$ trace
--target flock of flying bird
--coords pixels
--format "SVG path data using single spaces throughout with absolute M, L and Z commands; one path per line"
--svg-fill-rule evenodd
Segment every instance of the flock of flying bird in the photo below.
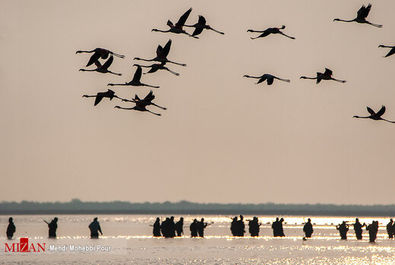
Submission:
M 150 68 L 145 74 L 154 73 L 160 70 L 164 70 L 179 77 L 179 73 L 169 69 L 166 65 L 167 63 L 182 66 L 186 66 L 186 64 L 175 62 L 167 59 L 172 43 L 170 39 L 164 47 L 158 45 L 156 52 L 156 57 L 149 59 L 143 59 L 135 56 L 134 60 L 150 62 L 156 62 L 151 65 L 134 64 L 137 68 L 131 81 L 123 83 L 109 83 L 108 86 L 144 86 L 152 88 L 159 88 L 159 86 L 151 85 L 141 82 L 142 74 L 142 68 Z M 203 30 L 210 30 L 223 35 L 224 33 L 213 28 L 207 24 L 205 17 L 200 15 L 197 23 L 190 25 L 185 24 L 193 8 L 189 8 L 179 19 L 175 24 L 169 20 L 166 22 L 169 29 L 165 30 L 155 29 L 151 31 L 166 33 L 183 34 L 193 38 L 198 39 Z M 134 107 L 128 107 L 114 106 L 118 109 L 144 111 L 160 116 L 161 114 L 150 111 L 146 107 L 150 105 L 166 110 L 167 109 L 152 102 L 155 98 L 152 89 L 142 100 L 136 95 L 131 99 L 122 98 L 117 96 L 113 90 L 109 89 L 105 92 L 100 92 L 95 95 L 83 95 L 83 97 L 95 97 L 94 107 L 100 103 L 104 97 L 110 100 L 117 98 L 124 102 L 135 103 Z M 96 68 L 92 69 L 80 69 L 80 71 L 95 71 L 101 73 L 108 73 L 119 76 L 123 74 L 110 71 L 109 68 L 113 62 L 114 57 L 123 58 L 126 56 L 101 48 L 97 48 L 89 51 L 78 51 L 75 53 L 93 53 L 85 67 L 95 64 Z M 349 22 L 353 22 L 367 24 L 379 28 L 383 26 L 372 23 L 366 20 L 372 7 L 370 3 L 368 6 L 363 6 L 358 10 L 356 19 L 346 20 L 337 18 L 332 21 Z M 263 30 L 256 30 L 248 29 L 247 32 L 256 33 L 261 33 L 255 37 L 251 37 L 252 40 L 265 37 L 271 34 L 279 34 L 291 39 L 295 39 L 295 37 L 290 36 L 282 32 L 285 28 L 284 24 L 281 28 L 274 27 Z M 300 79 L 309 79 L 316 80 L 317 84 L 324 80 L 331 80 L 343 83 L 347 81 L 337 79 L 332 76 L 333 72 L 326 67 L 323 73 L 317 72 L 315 77 L 300 76 Z M 275 80 L 290 82 L 290 79 L 285 79 L 269 74 L 264 74 L 260 76 L 245 75 L 242 77 L 258 79 L 257 84 L 265 82 L 271 86 Z M 382 117 L 386 110 L 384 105 L 380 110 L 376 112 L 369 107 L 367 109 L 370 115 L 368 116 L 352 116 L 355 118 L 366 118 L 374 120 L 381 120 L 393 123 L 395 122 L 387 120 Z M 378 48 L 391 48 L 385 57 L 395 54 L 395 46 L 379 45 Z M 193 27 L 194 30 L 191 34 L 184 30 L 184 27 Z M 99 62 L 104 60 L 104 63 Z

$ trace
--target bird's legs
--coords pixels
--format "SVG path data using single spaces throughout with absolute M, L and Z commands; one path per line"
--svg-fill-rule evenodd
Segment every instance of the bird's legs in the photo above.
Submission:
M 113 107 L 116 108 L 126 110 L 133 110 L 134 108 L 135 107 L 129 108 L 118 106 Z
M 151 29 L 153 30 L 151 31 L 158 32 L 166 33 L 170 32 L 171 29 L 167 30 Z
M 179 76 L 179 73 L 173 71 L 166 67 L 163 68 L 163 69 L 168 71 L 173 74 L 177 76 Z
M 395 46 L 379 45 L 378 47 L 381 48 L 395 48 Z
M 381 120 L 391 123 L 395 123 L 395 121 L 392 121 L 381 118 Z
M 115 73 L 111 71 L 107 70 L 107 72 L 115 75 L 121 76 L 123 74 L 119 73 Z
M 372 23 L 368 21 L 364 22 L 370 25 L 378 28 L 382 28 L 384 26 L 381 25 Z
M 260 31 L 249 29 L 248 28 L 247 32 L 260 33 L 262 33 L 266 31 L 264 30 L 265 31 Z
M 342 80 L 336 79 L 332 77 L 331 76 L 331 80 L 343 83 L 347 82 L 345 81 L 347 80 Z
M 158 88 L 161 86 L 155 86 L 142 83 L 140 83 L 140 86 L 145 86 L 153 88 Z
M 150 62 L 151 61 L 155 61 L 154 57 L 153 59 L 145 59 L 137 57 L 135 57 L 134 60 L 137 60 Z
M 288 82 L 289 84 L 290 80 L 288 79 L 284 79 L 276 77 L 273 77 L 276 79 L 281 81 Z
M 126 56 L 112 52 L 113 55 L 120 58 L 124 58 Z
M 164 110 L 167 110 L 167 108 L 163 107 L 151 102 L 151 106 L 152 105 Z
M 217 30 L 211 27 L 212 26 L 207 26 L 207 29 L 211 30 L 217 33 L 224 35 L 226 33 Z
M 132 84 L 128 83 L 118 84 L 114 83 L 110 83 L 106 85 L 109 86 L 129 86 Z
M 257 77 L 248 75 L 244 75 L 243 77 L 250 78 L 260 79 L 262 77 Z
M 311 77 L 301 76 L 300 79 L 309 79 L 314 80 L 318 78 L 316 77 Z
M 279 31 L 280 34 L 291 39 L 295 39 L 296 38 L 291 36 L 284 34 L 286 33 L 280 32 Z
M 179 63 L 172 61 L 166 59 L 165 61 L 169 63 L 172 63 L 180 66 L 184 66 L 185 68 L 186 64 L 180 63 Z
M 161 114 L 153 112 L 147 109 L 146 110 L 146 111 L 155 115 L 160 116 L 161 116 Z

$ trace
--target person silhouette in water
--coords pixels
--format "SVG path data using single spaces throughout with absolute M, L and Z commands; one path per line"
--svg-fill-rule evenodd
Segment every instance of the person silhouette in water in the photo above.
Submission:
M 253 219 L 249 221 L 248 226 L 249 224 L 249 232 L 252 237 L 256 237 L 259 236 L 260 229 L 260 225 L 262 225 L 258 222 L 258 218 L 256 216 L 254 217 L 253 218 Z
M 356 220 L 354 224 L 353 225 L 355 233 L 357 240 L 362 240 L 362 235 L 363 231 L 362 228 L 367 225 L 365 223 L 363 224 L 360 223 L 358 218 L 356 218 Z
M 390 219 L 390 222 L 387 224 L 386 228 L 389 238 L 389 239 L 393 239 L 394 237 L 394 224 L 393 219 Z
M 58 219 L 56 216 L 49 224 L 48 222 L 44 220 L 44 222 L 48 225 L 49 231 L 49 236 L 47 237 L 51 238 L 55 238 L 56 240 L 57 234 L 56 236 L 57 224 Z
M 340 225 L 336 226 L 336 229 L 339 230 L 340 235 L 342 240 L 347 240 L 347 233 L 349 229 L 349 227 L 344 220 Z
M 284 219 L 282 217 L 279 221 L 279 236 L 281 237 L 285 237 L 283 226 Z
M 99 237 L 99 231 L 102 236 L 103 234 L 97 217 L 95 217 L 93 221 L 90 223 L 89 227 L 90 231 L 90 235 L 92 239 L 98 239 Z
M 314 231 L 313 228 L 311 221 L 310 217 L 309 219 L 308 217 L 308 222 L 306 223 L 305 224 L 303 228 L 304 234 L 305 232 L 305 237 L 307 238 L 311 238 L 313 231 Z
M 366 228 L 369 232 L 369 242 L 374 243 L 377 237 L 378 229 L 378 221 L 371 221 L 373 222 L 366 227 Z
M 204 230 L 207 226 L 208 224 L 204 222 L 204 218 L 201 218 L 201 221 L 197 223 L 197 228 L 198 236 L 200 237 L 204 237 Z
M 184 218 L 182 217 L 180 217 L 180 219 L 177 223 L 176 221 L 175 228 L 176 232 L 178 237 L 181 237 L 183 233 L 183 224 Z
M 279 217 L 277 217 L 275 221 L 272 224 L 273 236 L 276 237 L 280 236 L 280 226 L 279 228 L 280 224 Z
M 15 223 L 14 225 L 13 218 L 11 217 L 9 217 L 9 223 L 7 227 L 6 234 L 8 239 L 11 240 L 16 230 Z
M 230 228 L 232 235 L 233 236 L 237 236 L 237 217 L 233 217 L 235 218 L 232 218 L 231 226 Z
M 243 215 L 240 215 L 240 220 L 237 221 L 237 235 L 243 237 L 245 232 L 245 225 L 243 219 L 244 219 Z
M 156 237 L 161 237 L 161 232 L 160 219 L 161 218 L 157 217 L 155 222 L 153 226 L 153 236 Z
M 197 219 L 194 219 L 190 226 L 191 237 L 197 237 L 198 235 L 198 223 Z

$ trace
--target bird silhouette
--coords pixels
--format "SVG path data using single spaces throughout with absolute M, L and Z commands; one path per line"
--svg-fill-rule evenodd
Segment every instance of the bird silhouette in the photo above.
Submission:
M 175 25 L 169 20 L 167 21 L 167 25 L 171 28 L 167 30 L 152 29 L 152 31 L 160 32 L 165 33 L 171 32 L 172 33 L 181 34 L 185 34 L 189 36 L 195 38 L 199 38 L 186 32 L 183 28 L 184 25 L 186 21 L 192 10 L 192 8 L 191 8 L 185 12 L 179 19 L 177 23 Z
M 382 120 L 391 123 L 395 123 L 395 121 L 391 121 L 381 118 L 381 116 L 385 113 L 386 109 L 385 105 L 384 107 L 383 105 L 380 110 L 377 113 L 373 111 L 370 107 L 367 107 L 367 109 L 370 114 L 370 116 L 363 117 L 359 116 L 353 116 L 353 118 L 366 118 L 374 120 Z
M 95 97 L 95 99 L 94 106 L 98 105 L 102 100 L 104 98 L 109 98 L 110 100 L 110 101 L 114 98 L 123 99 L 119 97 L 118 97 L 113 90 L 108 89 L 106 92 L 100 92 L 95 95 L 85 95 L 81 96 L 84 97 L 88 98 L 91 97 Z
M 194 27 L 195 29 L 193 33 L 192 32 L 192 36 L 196 36 L 200 34 L 201 34 L 204 29 L 209 30 L 211 30 L 220 34 L 224 35 L 224 33 L 214 29 L 209 25 L 206 24 L 206 20 L 203 16 L 199 15 L 198 21 L 196 24 L 192 25 L 183 25 L 186 27 Z
M 344 80 L 339 80 L 332 77 L 333 72 L 330 69 L 326 68 L 324 73 L 317 72 L 316 74 L 318 75 L 315 77 L 311 77 L 301 76 L 300 79 L 314 79 L 318 80 L 316 82 L 317 84 L 321 82 L 321 80 L 331 80 L 343 83 L 347 82 Z
M 356 18 L 351 20 L 345 20 L 337 18 L 332 21 L 350 22 L 352 22 L 363 23 L 371 25 L 375 27 L 381 28 L 382 26 L 383 25 L 374 24 L 366 20 L 366 18 L 368 15 L 371 9 L 372 5 L 370 3 L 366 8 L 364 4 L 359 10 L 358 10 Z
M 155 88 L 159 88 L 159 86 L 148 85 L 148 84 L 143 83 L 142 84 L 140 80 L 142 75 L 142 68 L 139 66 L 137 66 L 137 68 L 134 74 L 133 78 L 130 82 L 122 83 L 124 84 L 119 84 L 109 83 L 108 86 L 145 86 Z
M 150 91 L 148 95 L 143 99 L 142 100 L 137 96 L 139 95 L 135 95 L 135 98 L 131 100 L 124 99 L 123 101 L 132 102 L 136 104 L 134 107 L 129 108 L 125 107 L 117 106 L 113 107 L 116 108 L 126 110 L 146 111 L 158 116 L 161 116 L 161 114 L 153 112 L 147 109 L 146 107 L 150 105 L 153 105 L 159 108 L 166 110 L 166 108 L 159 106 L 152 102 L 152 101 L 155 97 L 152 91 Z
M 158 64 L 153 64 L 149 66 L 142 65 L 138 64 L 134 64 L 134 66 L 138 66 L 146 68 L 152 68 L 147 72 L 142 74 L 144 74 L 157 72 L 159 70 L 165 70 L 177 76 L 179 76 L 179 73 L 175 72 L 171 70 L 165 66 L 165 63 L 162 63 Z
M 281 29 L 285 29 L 286 27 L 284 24 L 283 26 L 279 28 L 275 27 L 271 28 L 267 28 L 266 30 L 260 31 L 250 29 L 246 31 L 248 32 L 259 33 L 263 33 L 258 36 L 254 38 L 252 36 L 251 39 L 256 39 L 265 37 L 271 34 L 280 34 L 291 39 L 295 39 L 295 37 L 292 37 L 283 33 L 281 30 Z
M 90 58 L 86 66 L 87 67 L 98 61 L 99 58 L 103 59 L 107 59 L 109 55 L 113 55 L 119 57 L 119 58 L 123 58 L 126 56 L 115 53 L 103 48 L 96 48 L 96 49 L 89 51 L 81 51 L 83 50 L 76 51 L 76 54 L 83 53 L 94 53 Z
M 383 57 L 388 57 L 394 54 L 395 54 L 395 46 L 390 46 L 382 45 L 377 46 L 380 48 L 391 48 L 391 49 L 386 56 Z
M 127 99 L 122 99 L 122 101 L 127 102 L 131 102 L 135 103 L 138 102 L 147 106 L 152 105 L 164 110 L 167 110 L 167 108 L 160 106 L 152 102 L 155 98 L 155 94 L 154 96 L 152 89 L 144 98 L 145 99 L 140 99 L 137 94 L 135 95 L 134 99 L 129 100 Z
M 286 82 L 290 83 L 290 80 L 286 79 L 279 78 L 273 75 L 269 74 L 264 74 L 261 76 L 255 76 L 245 75 L 242 77 L 250 78 L 259 79 L 257 83 L 255 84 L 263 83 L 261 82 L 267 81 L 268 86 L 269 85 L 272 85 L 275 79 Z
M 169 40 L 163 48 L 161 45 L 158 45 L 157 49 L 156 50 L 156 57 L 151 59 L 144 59 L 139 57 L 135 57 L 134 60 L 149 61 L 156 61 L 162 63 L 171 63 L 182 66 L 186 66 L 186 64 L 179 63 L 172 61 L 168 60 L 167 57 L 169 53 L 171 46 L 172 41 L 169 38 Z
M 95 64 L 97 68 L 95 69 L 81 69 L 78 71 L 96 71 L 102 73 L 109 73 L 120 76 L 123 75 L 119 73 L 115 73 L 109 70 L 108 69 L 112 63 L 113 61 L 113 57 L 111 54 L 110 58 L 102 65 L 97 59 L 94 63 Z

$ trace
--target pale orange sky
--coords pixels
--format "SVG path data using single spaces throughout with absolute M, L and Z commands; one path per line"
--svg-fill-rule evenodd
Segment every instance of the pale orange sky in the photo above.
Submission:
M 385 25 L 382 29 L 355 23 L 332 22 L 333 18 L 353 19 L 361 5 L 369 2 L 336 0 L 194 1 L 102 1 L 2 0 L 0 11 L 0 114 L 0 181 L 0 200 L 69 201 L 72 197 L 84 200 L 170 201 L 185 200 L 204 202 L 353 203 L 394 203 L 395 124 L 353 119 L 353 115 L 365 115 L 367 104 L 377 111 L 383 104 L 388 108 L 384 118 L 395 120 L 394 56 L 384 59 L 387 49 L 376 48 L 380 44 L 395 45 L 394 1 L 373 1 L 368 21 Z M 106 83 L 130 81 L 134 72 L 133 57 L 152 58 L 158 44 L 164 45 L 170 37 L 174 41 L 168 58 L 188 64 L 186 68 L 170 65 L 171 69 L 180 73 L 179 77 L 163 72 L 143 76 L 143 82 L 162 86 L 154 91 L 157 104 L 168 107 L 161 117 L 139 112 L 122 111 L 112 108 L 120 102 L 105 100 L 94 109 L 92 99 L 84 99 L 81 95 L 107 91 Z M 180 35 L 151 32 L 152 28 L 165 29 L 168 18 L 174 22 L 190 7 L 194 7 L 187 24 L 196 23 L 198 15 L 204 15 L 211 26 L 225 32 L 224 36 L 208 31 L 202 33 L 199 40 Z M 75 54 L 76 50 L 89 50 L 100 46 L 127 56 L 123 60 L 115 58 L 111 70 L 123 73 L 123 77 L 78 71 L 90 59 L 88 54 Z M 292 40 L 277 35 L 252 41 L 247 29 L 263 29 L 284 24 L 288 27 L 283 32 L 297 38 Z M 346 84 L 327 81 L 317 85 L 312 81 L 298 79 L 302 75 L 310 76 L 326 67 L 332 69 L 336 78 L 348 80 Z M 256 85 L 254 80 L 242 78 L 243 74 L 258 75 L 268 73 L 291 79 L 291 83 L 275 82 L 273 86 Z M 112 87 L 122 97 L 145 96 L 150 89 L 138 87 Z

